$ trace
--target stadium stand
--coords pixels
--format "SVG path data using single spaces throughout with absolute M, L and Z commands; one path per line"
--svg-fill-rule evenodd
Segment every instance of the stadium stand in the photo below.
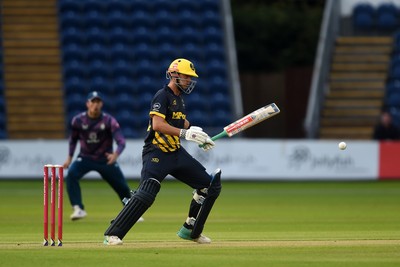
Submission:
M 66 116 L 70 118 L 71 110 L 75 110 L 75 106 L 68 102 L 72 100 L 67 96 L 76 94 L 80 91 L 83 96 L 90 90 L 100 90 L 115 103 L 107 109 L 121 119 L 120 124 L 127 128 L 125 132 L 128 138 L 136 138 L 145 132 L 149 117 L 144 115 L 148 110 L 152 95 L 165 83 L 164 74 L 171 61 L 179 57 L 184 57 L 193 61 L 201 78 L 196 93 L 185 97 L 188 103 L 195 103 L 195 108 L 201 112 L 204 117 L 212 117 L 215 107 L 206 102 L 217 96 L 214 105 L 218 105 L 220 119 L 213 121 L 204 121 L 203 128 L 215 129 L 214 133 L 231 119 L 232 108 L 230 104 L 229 80 L 226 72 L 227 64 L 224 46 L 224 34 L 222 22 L 220 1 L 205 0 L 197 1 L 180 0 L 174 1 L 158 0 L 148 1 L 142 0 L 120 1 L 89 0 L 85 1 L 73 0 L 58 0 L 60 39 L 62 51 L 64 90 L 67 99 Z M 204 99 L 200 105 L 198 98 Z M 177 10 L 182 6 L 186 8 Z M 128 98 L 131 103 L 127 103 Z

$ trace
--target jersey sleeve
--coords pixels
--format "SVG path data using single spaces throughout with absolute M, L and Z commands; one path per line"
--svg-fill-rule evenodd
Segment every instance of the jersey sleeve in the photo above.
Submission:
M 115 141 L 116 141 L 117 147 L 116 151 L 120 156 L 121 154 L 125 148 L 126 145 L 126 141 L 119 124 L 118 122 L 115 118 L 111 117 L 110 116 L 111 130 L 112 134 Z
M 166 117 L 168 105 L 168 100 L 164 92 L 162 92 L 160 93 L 155 95 L 151 103 L 151 109 L 149 114 L 150 116 L 155 115 L 162 117 L 164 120 Z
M 71 156 L 72 157 L 75 151 L 78 139 L 79 139 L 79 132 L 78 121 L 78 117 L 74 117 L 71 122 L 71 132 L 69 138 L 69 156 Z

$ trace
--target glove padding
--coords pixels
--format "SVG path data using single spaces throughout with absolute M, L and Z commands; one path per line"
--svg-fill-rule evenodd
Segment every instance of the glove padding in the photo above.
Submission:
M 207 138 L 206 142 L 200 147 L 205 151 L 207 151 L 213 148 L 214 148 L 215 145 L 214 140 L 213 142 L 211 138 Z
M 208 150 L 212 148 L 215 144 L 208 135 L 208 134 L 203 131 L 201 127 L 192 126 L 188 129 L 182 129 L 180 135 L 180 136 L 185 138 L 186 140 L 195 142 L 199 144 L 200 145 L 204 145 L 203 150 Z

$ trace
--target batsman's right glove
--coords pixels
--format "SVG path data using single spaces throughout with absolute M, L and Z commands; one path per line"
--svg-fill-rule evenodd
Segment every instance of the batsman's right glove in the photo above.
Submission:
M 207 133 L 205 133 L 202 129 L 202 128 L 194 126 L 192 126 L 188 129 L 181 129 L 180 132 L 180 136 L 181 138 L 185 138 L 186 140 L 195 142 L 198 144 L 203 145 L 204 143 L 208 143 L 208 141 L 211 141 L 213 143 Z

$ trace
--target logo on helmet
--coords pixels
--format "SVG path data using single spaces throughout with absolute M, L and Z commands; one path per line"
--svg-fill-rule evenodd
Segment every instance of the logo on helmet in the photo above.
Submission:
M 193 63 L 190 63 L 190 67 L 194 72 L 195 70 Z

